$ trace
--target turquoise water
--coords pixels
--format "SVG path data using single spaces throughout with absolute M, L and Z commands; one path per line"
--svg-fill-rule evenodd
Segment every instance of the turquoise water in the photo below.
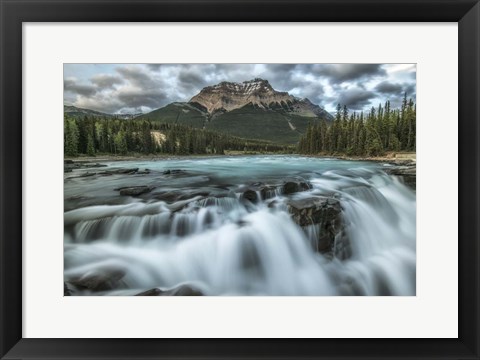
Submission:
M 379 163 L 290 156 L 236 156 L 232 157 L 177 158 L 147 161 L 110 162 L 108 167 L 74 171 L 65 175 L 65 262 L 64 277 L 67 282 L 91 276 L 108 276 L 113 272 L 123 276 L 115 288 L 98 290 L 75 289 L 75 295 L 132 295 L 154 288 L 169 290 L 186 283 L 207 295 L 416 295 L 416 194 L 403 184 L 401 179 L 382 172 L 387 166 Z M 321 224 L 312 224 L 302 228 L 293 221 L 289 211 L 289 202 L 326 198 L 339 202 L 344 226 L 342 232 L 336 235 L 333 252 L 323 253 L 312 247 L 322 230 Z M 119 186 L 151 186 L 151 191 L 136 197 L 118 195 Z M 309 189 L 291 194 L 284 192 L 283 185 L 287 181 L 309 183 Z M 103 176 L 100 172 L 120 168 L 138 168 L 149 173 Z M 249 202 L 242 195 L 246 188 L 255 188 L 259 201 Z M 336 247 L 344 244 L 348 238 L 348 256 L 337 256 Z M 87 177 L 76 177 L 88 171 L 97 173 Z M 257 190 L 266 186 L 268 191 Z

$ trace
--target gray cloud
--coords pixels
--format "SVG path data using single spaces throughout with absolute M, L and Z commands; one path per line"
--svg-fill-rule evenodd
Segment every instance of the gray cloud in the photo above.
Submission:
M 148 68 L 149 67 L 152 71 L 157 71 L 161 68 L 162 64 L 146 64 Z
M 384 81 L 380 83 L 375 87 L 375 90 L 383 94 L 399 94 L 403 92 L 403 87 L 401 84 L 391 83 L 387 81 Z
M 338 84 L 346 81 L 362 79 L 366 77 L 381 76 L 387 74 L 380 64 L 317 64 L 311 66 L 312 71 L 318 75 L 324 76 L 329 79 L 330 83 Z
M 183 68 L 179 71 L 177 79 L 180 92 L 185 94 L 188 93 L 193 93 L 206 86 L 209 85 L 205 78 L 205 71 L 201 68 L 195 67 L 185 69 Z
M 341 92 L 337 102 L 342 105 L 346 105 L 349 109 L 354 110 L 363 110 L 367 106 L 371 104 L 371 100 L 376 97 L 375 93 L 361 89 L 357 88 L 352 88 Z
M 297 64 L 269 64 L 265 66 L 267 66 L 271 72 L 278 72 L 283 73 L 292 71 L 297 68 Z
M 65 90 L 64 101 L 79 106 L 110 113 L 137 111 L 149 111 L 166 105 L 175 101 L 187 101 L 199 92 L 203 87 L 225 81 L 241 82 L 258 77 L 268 80 L 275 90 L 288 92 L 295 96 L 308 98 L 313 102 L 324 107 L 333 112 L 338 102 L 354 110 L 368 110 L 370 106 L 384 103 L 388 98 L 392 103 L 398 103 L 406 90 L 408 97 L 415 97 L 416 90 L 415 81 L 415 74 L 410 67 L 398 70 L 398 65 L 360 64 L 175 64 L 104 64 L 100 67 L 93 64 L 66 64 L 64 86 Z
M 90 79 L 93 84 L 98 87 L 103 88 L 111 88 L 115 85 L 118 84 L 122 84 L 123 82 L 122 78 L 121 78 L 117 76 L 105 74 L 100 74 L 94 76 Z
M 85 96 L 90 96 L 94 95 L 97 91 L 96 87 L 92 85 L 86 85 L 77 83 L 76 80 L 72 79 L 65 79 L 64 82 L 64 91 Z
M 167 99 L 167 95 L 163 91 L 159 90 L 143 91 L 138 91 L 131 89 L 120 91 L 116 97 L 121 103 L 124 107 L 135 108 L 147 107 L 153 109 L 160 107 L 164 104 L 164 100 Z
M 144 89 L 150 89 L 160 85 L 158 81 L 155 81 L 149 73 L 145 69 L 135 66 L 129 65 L 127 66 L 118 67 L 116 70 L 123 78 L 123 79 L 127 81 L 134 86 Z
M 406 91 L 407 97 L 409 97 L 416 98 L 416 85 L 415 83 L 413 84 L 406 84 L 404 90 L 405 93 Z

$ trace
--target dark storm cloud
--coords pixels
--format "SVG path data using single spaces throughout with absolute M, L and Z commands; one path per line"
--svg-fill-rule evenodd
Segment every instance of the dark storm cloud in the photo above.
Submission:
M 85 96 L 90 96 L 94 95 L 97 91 L 97 89 L 95 86 L 91 85 L 78 84 L 74 79 L 65 79 L 64 82 L 64 91 Z
M 341 92 L 338 99 L 338 103 L 342 105 L 346 105 L 349 109 L 354 110 L 361 110 L 372 103 L 370 101 L 376 97 L 375 93 L 361 89 L 357 88 L 352 88 Z
M 293 70 L 296 69 L 297 65 L 298 64 L 269 64 L 267 65 L 266 65 L 269 70 L 273 72 L 288 72 Z
M 416 84 L 407 84 L 404 89 L 404 91 L 407 95 L 407 97 L 411 97 L 415 98 L 416 96 Z
M 91 78 L 91 82 L 98 87 L 103 89 L 104 88 L 111 88 L 115 85 L 124 83 L 123 82 L 123 81 L 120 77 L 112 75 L 104 74 L 98 74 L 100 75 L 96 75 Z
M 167 97 L 165 93 L 160 90 L 144 91 L 127 90 L 118 92 L 117 99 L 122 103 L 123 107 L 134 108 L 148 107 L 152 109 L 158 108 L 163 105 L 164 101 Z
M 100 68 L 90 64 L 75 64 L 66 66 L 64 101 L 74 105 L 111 113 L 138 111 L 147 112 L 176 101 L 188 101 L 206 86 L 218 84 L 223 81 L 241 82 L 257 78 L 267 79 L 276 91 L 284 91 L 301 98 L 306 98 L 332 112 L 339 102 L 353 110 L 366 110 L 388 100 L 395 104 L 401 101 L 404 92 L 414 99 L 416 93 L 414 64 L 282 64 L 103 64 Z
M 155 71 L 157 71 L 161 68 L 162 64 L 147 64 L 147 66 L 150 70 Z
M 395 83 L 391 83 L 387 81 L 382 81 L 384 82 L 379 83 L 375 88 L 376 91 L 383 94 L 399 94 L 403 92 L 404 87 L 400 84 Z
M 313 90 L 312 82 L 305 79 L 306 73 L 301 70 L 301 65 L 289 64 L 266 64 L 264 72 L 260 74 L 260 77 L 268 80 L 274 89 L 281 91 L 289 91 L 295 88 L 301 88 Z M 313 92 L 306 93 L 301 97 L 312 97 L 314 93 L 318 93 L 318 90 Z
M 127 81 L 134 86 L 144 89 L 149 89 L 157 87 L 159 85 L 146 70 L 146 69 L 138 67 L 132 66 L 122 66 L 124 67 L 119 67 L 115 70 L 122 76 L 123 79 Z
M 179 73 L 177 78 L 179 83 L 178 85 L 183 93 L 193 92 L 206 86 L 207 84 L 205 80 L 205 75 L 202 69 L 193 68 L 187 69 L 182 68 Z
M 316 65 L 311 65 L 311 71 L 316 74 L 328 78 L 331 84 L 341 83 L 347 81 L 357 80 L 368 77 L 370 78 L 374 76 L 382 76 L 387 74 L 380 64 L 318 64 Z
M 414 83 L 412 84 L 405 83 L 401 84 L 395 83 L 391 83 L 387 81 L 383 81 L 376 86 L 374 90 L 381 94 L 388 96 L 393 95 L 402 96 L 406 93 L 408 97 L 415 97 L 416 90 L 416 86 Z

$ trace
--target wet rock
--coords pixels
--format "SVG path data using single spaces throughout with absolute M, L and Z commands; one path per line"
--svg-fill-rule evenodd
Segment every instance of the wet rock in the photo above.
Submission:
M 74 162 L 73 160 L 67 159 L 68 160 L 64 160 L 64 172 L 71 172 L 72 170 L 83 169 L 94 168 L 107 167 L 107 165 L 98 163 L 80 162 L 81 161 Z
M 387 174 L 398 176 L 402 178 L 405 184 L 406 185 L 411 188 L 411 189 L 416 190 L 416 166 L 398 166 L 390 169 L 386 169 Z
M 94 172 L 86 172 L 81 174 L 80 174 L 76 176 L 69 177 L 68 179 L 82 178 L 95 176 L 97 174 Z M 66 171 L 69 172 L 71 171 Z
M 334 242 L 334 248 L 332 249 L 331 250 L 333 254 L 336 258 L 341 260 L 345 260 L 351 257 L 352 253 L 351 244 L 344 228 L 342 226 L 342 229 L 335 235 Z
M 165 170 L 163 173 L 163 175 L 176 175 L 187 174 L 187 171 L 180 169 L 168 169 L 170 170 Z
M 175 213 L 182 210 L 186 207 L 191 203 L 195 203 L 197 201 L 202 199 L 202 197 L 201 196 L 198 196 L 184 200 L 178 200 L 178 201 L 167 204 L 167 208 L 173 213 Z M 198 208 L 194 209 L 192 207 L 192 211 L 198 211 Z
M 339 200 L 334 198 L 319 196 L 311 197 L 300 199 L 289 199 L 287 202 L 287 206 L 293 220 L 302 227 L 314 224 L 320 224 L 326 222 L 337 221 L 341 216 L 341 208 Z
M 69 288 L 65 282 L 64 283 L 64 296 L 71 296 L 72 294 L 71 290 Z
M 247 200 L 253 203 L 257 203 L 259 199 L 258 200 L 258 196 L 256 192 L 256 191 L 249 189 L 242 194 L 242 198 Z
M 307 182 L 303 181 L 287 181 L 283 186 L 283 193 L 286 195 L 309 190 L 313 187 Z
M 198 289 L 190 285 L 181 285 L 175 288 L 167 290 L 162 290 L 158 288 L 154 288 L 140 293 L 134 296 L 203 296 L 204 294 Z
M 267 185 L 261 182 L 257 182 L 251 184 L 247 186 L 243 186 L 235 191 L 242 193 L 241 198 L 248 200 L 253 203 L 256 203 L 262 200 L 265 200 L 275 196 L 275 186 Z
M 157 200 L 163 201 L 167 203 L 173 203 L 179 200 L 182 195 L 183 195 L 181 191 L 172 190 L 170 191 L 160 191 L 156 190 L 152 195 L 152 199 L 153 198 Z
M 316 196 L 300 199 L 289 199 L 287 202 L 287 207 L 293 221 L 304 229 L 306 233 L 313 233 L 315 237 L 312 245 L 315 250 L 322 253 L 333 253 L 335 247 L 335 256 L 339 255 L 339 257 L 343 258 L 348 255 L 346 249 L 348 240 L 345 233 L 342 210 L 339 200 L 331 197 Z M 337 252 L 336 245 L 342 241 L 342 244 Z
M 138 196 L 152 191 L 152 188 L 149 186 L 132 186 L 134 187 L 129 187 L 119 188 L 118 191 L 120 191 L 120 195 L 125 196 Z
M 107 167 L 107 165 L 98 163 L 91 164 L 91 163 L 89 164 L 84 164 L 83 167 L 86 168 L 92 168 Z
M 104 291 L 111 290 L 117 288 L 120 283 L 120 281 L 125 275 L 125 270 L 118 268 L 106 268 L 104 269 L 96 270 L 89 272 L 78 278 L 74 278 L 69 281 L 71 284 L 81 289 L 87 289 L 93 291 Z
M 260 190 L 261 195 L 263 200 L 269 199 L 270 198 L 275 197 L 276 193 L 275 194 L 276 187 L 274 186 L 263 186 Z
M 137 294 L 134 295 L 136 296 L 160 296 L 165 292 L 157 288 L 154 288 Z
M 201 191 L 188 191 L 178 196 L 178 200 L 186 200 L 198 197 L 206 197 L 210 195 L 210 192 L 205 190 L 206 191 L 199 190 Z
M 64 200 L 64 210 L 65 212 L 80 208 L 82 207 L 98 205 L 116 205 L 125 204 L 126 200 L 118 196 L 100 196 L 102 197 L 96 196 L 92 197 L 82 196 L 72 196 Z
M 200 290 L 193 287 L 189 285 L 181 285 L 181 286 L 165 292 L 164 295 L 175 296 L 203 296 L 203 294 Z
M 268 208 L 273 209 L 280 203 L 276 200 L 272 200 L 267 203 Z
M 300 188 L 298 184 L 294 182 L 286 182 L 283 187 L 283 191 L 286 195 L 298 192 L 300 191 Z
M 107 176 L 112 175 L 121 175 L 125 174 L 132 175 L 137 173 L 139 169 L 140 168 L 122 168 L 118 169 L 115 169 L 109 170 L 102 172 L 99 173 L 99 175 Z

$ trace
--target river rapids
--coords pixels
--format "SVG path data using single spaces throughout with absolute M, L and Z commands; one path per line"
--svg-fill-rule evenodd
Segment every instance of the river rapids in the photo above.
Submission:
M 232 296 L 255 295 L 319 296 L 392 295 L 410 296 L 416 294 L 416 193 L 402 182 L 402 178 L 387 174 L 387 164 L 294 156 L 237 156 L 224 157 L 174 158 L 148 161 L 106 162 L 104 167 L 80 169 L 65 173 L 64 252 L 64 270 L 65 290 L 72 295 L 219 295 Z

